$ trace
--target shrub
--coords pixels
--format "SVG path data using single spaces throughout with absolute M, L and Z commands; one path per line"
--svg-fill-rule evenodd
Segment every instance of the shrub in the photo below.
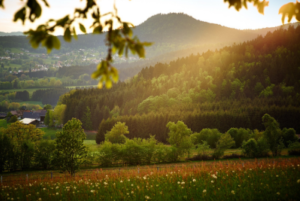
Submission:
M 299 156 L 300 154 L 300 143 L 298 142 L 293 142 L 295 143 L 290 143 L 288 147 L 288 151 L 289 155 L 295 155 Z
M 112 144 L 112 143 L 108 141 L 103 141 L 105 142 L 101 143 L 99 150 L 99 161 L 102 167 L 103 166 L 110 166 L 114 163 L 118 162 L 121 157 L 120 156 L 121 152 L 121 148 L 119 144 Z
M 35 161 L 37 164 L 37 166 L 41 167 L 44 169 L 48 169 L 53 167 L 54 154 L 55 148 L 55 144 L 53 141 L 49 140 L 41 140 L 37 145 L 34 155 Z
M 286 129 L 288 128 L 284 128 L 282 131 L 283 142 L 286 147 L 288 147 L 290 143 L 296 142 L 298 139 L 297 134 L 296 136 L 296 131 L 292 128 Z
M 126 123 L 117 122 L 113 127 L 105 136 L 105 140 L 107 140 L 111 142 L 112 143 L 119 143 L 124 144 L 126 140 L 125 134 L 129 134 L 128 127 L 124 124 Z
M 233 139 L 230 135 L 231 134 L 225 133 L 227 134 L 223 134 L 220 138 L 218 142 L 217 143 L 215 151 L 214 149 L 213 157 L 217 159 L 223 156 L 226 149 L 228 149 L 235 145 L 235 143 Z
M 253 138 L 249 139 L 246 143 L 246 141 L 244 141 L 242 146 L 243 152 L 243 153 L 246 157 L 255 158 L 260 157 L 264 157 L 268 156 L 269 148 L 269 146 L 266 140 L 262 137 L 257 140 L 257 141 Z
M 171 152 L 170 152 L 172 160 L 173 162 L 173 159 L 178 160 L 180 156 L 184 155 L 185 153 L 189 153 L 191 148 L 193 147 L 193 144 L 190 136 L 192 132 L 182 121 L 178 121 L 177 123 L 172 122 L 168 122 L 167 126 L 166 127 L 171 131 L 168 133 L 169 139 L 168 137 L 168 141 L 171 145 L 173 147 Z
M 234 147 L 237 148 L 241 147 L 243 142 L 243 141 L 247 141 L 250 137 L 251 136 L 253 135 L 251 131 L 252 130 L 241 128 L 232 128 L 228 130 L 227 133 L 229 133 L 234 140 L 236 144 L 235 145 Z
M 206 141 L 211 148 L 216 148 L 216 144 L 217 142 L 220 138 L 221 134 L 218 129 L 213 129 L 205 128 L 200 131 L 200 133 L 195 133 L 191 135 L 191 137 L 193 144 L 198 144 L 203 142 L 201 141 Z
M 259 151 L 258 152 L 258 148 L 257 141 L 254 139 L 252 138 L 250 139 L 246 142 L 245 140 L 242 145 L 243 153 L 246 157 L 248 157 L 253 158 L 257 156 Z

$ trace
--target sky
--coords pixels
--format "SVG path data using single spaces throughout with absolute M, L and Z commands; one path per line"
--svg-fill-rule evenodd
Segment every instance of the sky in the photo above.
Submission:
M 281 15 L 278 14 L 279 8 L 284 4 L 293 1 L 291 0 L 269 0 L 269 6 L 265 8 L 265 15 L 260 14 L 252 4 L 248 4 L 248 9 L 244 8 L 238 12 L 232 7 L 229 10 L 228 4 L 221 0 L 115 0 L 118 13 L 122 20 L 138 25 L 145 21 L 150 17 L 156 14 L 161 13 L 165 14 L 170 13 L 185 13 L 199 20 L 212 23 L 219 24 L 223 26 L 239 29 L 254 29 L 277 26 L 281 25 Z M 39 24 L 46 22 L 49 18 L 58 19 L 68 14 L 73 14 L 75 8 L 83 8 L 85 4 L 85 0 L 48 0 L 50 8 L 43 6 L 43 10 L 42 17 L 32 24 L 28 20 L 23 26 L 21 22 L 13 22 L 14 13 L 21 8 L 25 1 L 15 0 L 4 0 L 5 9 L 0 9 L 0 31 L 4 32 L 25 31 L 31 28 L 35 28 Z M 101 13 L 112 11 L 114 2 L 113 0 L 98 0 L 98 4 L 100 8 Z M 91 18 L 81 22 L 87 26 L 91 26 Z M 63 30 L 57 30 L 55 34 L 61 34 Z M 44 4 L 41 0 L 39 0 L 40 4 Z

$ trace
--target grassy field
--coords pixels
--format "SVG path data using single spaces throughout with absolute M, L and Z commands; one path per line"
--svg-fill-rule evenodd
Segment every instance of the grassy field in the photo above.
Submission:
M 203 162 L 160 167 L 140 167 L 119 169 L 115 169 L 84 171 L 78 172 L 74 178 L 63 174 L 54 173 L 52 179 L 50 174 L 31 175 L 27 178 L 25 174 L 16 176 L 10 175 L 3 178 L 2 192 L 0 190 L 0 200 L 97 200 L 161 200 L 165 201 L 172 200 L 260 200 L 299 200 L 300 192 L 300 158 L 278 159 L 245 160 L 233 161 Z
M 41 101 L 22 101 L 17 103 L 20 103 L 20 105 L 24 104 L 28 104 L 39 105 L 42 107 L 44 106 Z
M 7 121 L 4 119 L 0 119 L 0 128 L 7 128 Z

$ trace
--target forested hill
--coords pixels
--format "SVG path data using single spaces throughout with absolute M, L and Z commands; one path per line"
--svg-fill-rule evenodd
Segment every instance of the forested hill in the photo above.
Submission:
M 258 34 L 254 33 L 246 32 L 240 30 L 224 27 L 220 25 L 199 21 L 185 14 L 178 14 L 173 13 L 169 14 L 159 14 L 151 17 L 140 25 L 134 28 L 134 33 L 142 40 L 153 42 L 155 42 L 154 48 L 159 44 L 165 44 L 159 49 L 163 48 L 162 53 L 168 52 L 184 48 L 201 44 L 201 45 L 211 43 L 215 44 L 244 41 L 255 38 Z M 85 35 L 78 35 L 79 40 L 74 40 L 70 43 L 64 42 L 63 37 L 59 36 L 62 42 L 61 47 L 64 52 L 68 49 L 74 49 L 95 48 L 105 45 L 105 35 L 98 35 L 89 34 Z M 13 47 L 25 48 L 29 50 L 33 50 L 30 45 L 27 38 L 24 36 L 4 36 L 0 38 L 0 46 L 12 48 Z M 45 51 L 43 47 L 38 51 Z
M 61 98 L 62 102 L 67 105 L 64 122 L 74 117 L 81 119 L 85 127 L 84 118 L 87 107 L 91 108 L 91 118 L 94 130 L 99 128 L 97 143 L 104 139 L 104 133 L 112 128 L 117 121 L 126 122 L 130 132 L 129 137 L 147 137 L 151 134 L 161 141 L 165 141 L 167 135 L 166 122 L 182 120 L 196 133 L 204 128 L 218 128 L 222 133 L 231 127 L 240 127 L 263 130 L 261 118 L 267 112 L 280 122 L 282 127 L 291 127 L 300 132 L 299 120 L 300 116 L 300 27 L 295 28 L 291 27 L 287 30 L 281 29 L 268 34 L 264 37 L 259 37 L 251 41 L 224 48 L 216 52 L 209 51 L 199 55 L 192 55 L 165 64 L 161 63 L 145 68 L 136 76 L 126 83 L 119 83 L 109 90 L 88 89 L 75 91 Z

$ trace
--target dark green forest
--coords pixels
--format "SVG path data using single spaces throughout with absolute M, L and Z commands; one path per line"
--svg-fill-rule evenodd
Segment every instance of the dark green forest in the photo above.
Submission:
M 91 118 L 93 129 L 98 129 L 97 144 L 104 139 L 104 134 L 111 129 L 117 121 L 125 122 L 129 129 L 129 138 L 136 137 L 149 137 L 150 134 L 155 135 L 157 140 L 165 142 L 167 134 L 166 122 L 182 120 L 194 132 L 198 132 L 204 128 L 218 128 L 222 133 L 233 127 L 240 127 L 263 130 L 261 118 L 267 112 L 281 123 L 281 127 L 291 127 L 300 132 L 299 122 L 300 114 L 300 79 L 300 27 L 295 28 L 291 26 L 286 30 L 280 29 L 250 41 L 238 44 L 215 51 L 208 51 L 202 54 L 193 55 L 175 60 L 169 63 L 158 63 L 154 66 L 147 67 L 129 81 L 116 84 L 112 89 L 90 89 L 78 90 L 61 97 L 62 103 L 67 105 L 64 118 L 65 123 L 73 117 L 82 119 L 85 115 L 88 106 L 91 110 Z

